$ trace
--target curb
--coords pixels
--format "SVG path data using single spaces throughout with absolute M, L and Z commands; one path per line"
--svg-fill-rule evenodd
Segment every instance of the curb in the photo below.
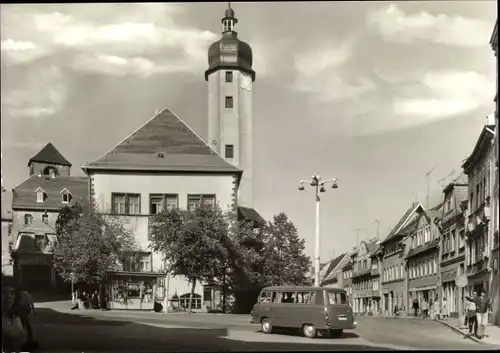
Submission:
M 477 343 L 482 344 L 487 344 L 486 342 L 482 341 L 471 335 L 465 334 L 463 331 L 456 327 L 444 321 L 440 320 L 434 320 L 450 328 L 455 332 L 460 334 L 464 337 L 468 338 Z

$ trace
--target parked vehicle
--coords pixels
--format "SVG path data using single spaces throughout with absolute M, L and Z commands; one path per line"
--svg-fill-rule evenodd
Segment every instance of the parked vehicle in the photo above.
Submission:
M 347 295 L 344 289 L 300 286 L 278 286 L 263 288 L 259 297 L 251 312 L 252 318 L 251 323 L 260 323 L 262 332 L 269 335 L 276 327 L 289 328 L 300 328 L 305 336 L 309 338 L 315 338 L 320 330 L 324 334 L 335 337 L 340 337 L 345 329 L 352 329 L 356 328 L 352 309 L 348 302 Z

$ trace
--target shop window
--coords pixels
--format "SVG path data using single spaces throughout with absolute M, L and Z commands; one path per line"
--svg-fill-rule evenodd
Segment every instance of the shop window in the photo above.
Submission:
M 45 250 L 46 240 L 46 236 L 42 235 L 36 235 L 35 238 L 35 249 L 40 251 L 44 251 Z
M 201 309 L 202 305 L 201 300 L 202 302 L 202 296 L 196 293 L 193 293 L 192 304 L 192 309 Z M 179 299 L 180 307 L 187 310 L 189 307 L 190 293 L 186 293 L 186 294 L 181 295 Z

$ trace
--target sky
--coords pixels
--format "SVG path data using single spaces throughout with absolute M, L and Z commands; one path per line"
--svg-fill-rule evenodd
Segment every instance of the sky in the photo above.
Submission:
M 236 28 L 238 36 L 252 46 L 256 76 L 253 89 L 254 161 L 254 207 L 268 220 L 275 214 L 285 211 L 305 240 L 307 255 L 314 256 L 315 198 L 312 188 L 298 192 L 299 181 L 318 174 L 325 178 L 337 177 L 339 188 L 321 195 L 321 262 L 352 249 L 356 245 L 359 228 L 359 241 L 377 236 L 376 218 L 380 221 L 379 236 L 383 239 L 414 200 L 427 204 L 427 172 L 434 168 L 429 177 L 431 205 L 441 201 L 443 184 L 460 174 L 462 162 L 471 152 L 488 115 L 493 113 L 496 78 L 494 54 L 489 44 L 497 14 L 495 1 L 348 2 L 231 3 L 239 21 Z M 1 5 L 1 119 L 2 177 L 5 188 L 9 190 L 28 176 L 27 161 L 50 141 L 73 164 L 72 175 L 84 175 L 79 166 L 96 159 L 153 116 L 156 111 L 168 106 L 204 138 L 207 134 L 207 84 L 204 79 L 209 45 L 221 36 L 221 18 L 228 4 L 222 3 Z

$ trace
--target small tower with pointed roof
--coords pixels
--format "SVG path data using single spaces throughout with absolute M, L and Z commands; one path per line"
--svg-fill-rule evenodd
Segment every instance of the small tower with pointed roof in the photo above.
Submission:
M 238 191 L 238 205 L 253 208 L 253 156 L 252 151 L 253 147 L 252 136 L 252 86 L 255 79 L 255 72 L 252 68 L 252 51 L 250 46 L 238 38 L 235 27 L 238 22 L 234 11 L 229 3 L 222 19 L 222 38 L 212 44 L 208 51 L 208 68 L 205 72 L 205 78 L 208 83 L 208 136 L 207 143 L 219 154 L 235 167 L 244 170 Z
M 53 177 L 62 176 L 70 176 L 71 163 L 51 144 L 53 143 L 48 143 L 45 147 L 29 160 L 28 166 L 29 170 L 29 175 L 41 175 Z

